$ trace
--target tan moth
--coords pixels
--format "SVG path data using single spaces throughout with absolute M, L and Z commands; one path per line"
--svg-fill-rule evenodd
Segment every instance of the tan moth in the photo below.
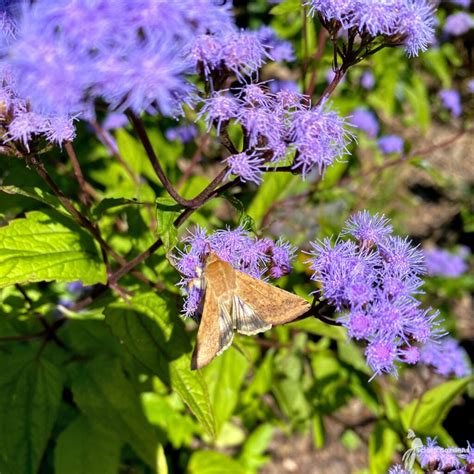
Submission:
M 192 369 L 198 369 L 210 363 L 212 359 L 224 352 L 232 343 L 234 330 L 241 334 L 252 335 L 268 330 L 273 326 L 289 322 L 299 317 L 310 309 L 310 305 L 305 299 L 248 275 L 234 268 L 227 262 L 221 259 L 214 252 L 210 252 L 206 260 L 201 277 L 204 293 L 202 313 L 191 364 Z

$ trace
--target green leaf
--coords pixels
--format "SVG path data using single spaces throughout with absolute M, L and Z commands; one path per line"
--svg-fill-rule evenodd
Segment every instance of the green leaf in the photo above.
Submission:
M 274 6 L 271 10 L 270 13 L 274 15 L 282 15 L 290 13 L 299 11 L 301 7 L 301 1 L 299 0 L 284 0 L 283 2 L 278 5 Z
M 267 461 L 267 457 L 263 456 L 264 452 L 266 451 L 272 439 L 275 428 L 267 422 L 265 424 L 258 426 L 248 437 L 242 449 L 242 452 L 239 458 L 240 462 L 250 469 L 255 470 L 255 471 L 263 465 Z
M 157 214 L 156 212 L 157 222 L 157 231 L 163 243 L 164 247 L 167 251 L 171 250 L 176 244 L 178 240 L 177 230 L 174 224 L 175 219 L 178 217 L 182 209 L 173 199 L 165 197 L 156 198 Z
M 339 326 L 332 326 L 325 323 L 315 318 L 309 318 L 293 323 L 292 327 L 309 333 L 339 341 L 347 341 L 347 334 L 345 329 Z
M 200 371 L 190 371 L 191 355 L 191 344 L 183 323 L 177 314 L 175 302 L 169 303 L 157 294 L 151 293 L 146 293 L 133 298 L 129 303 L 119 303 L 109 306 L 106 312 L 106 320 L 113 332 L 131 353 L 152 373 L 157 376 L 167 385 L 174 389 L 191 410 L 211 437 L 215 437 L 215 420 L 206 383 Z
M 144 204 L 139 201 L 134 199 L 118 198 L 105 198 L 92 208 L 92 216 L 97 219 L 101 218 L 105 211 L 117 207 L 129 205 L 133 205 Z
M 60 434 L 56 442 L 54 457 L 55 474 L 116 474 L 119 470 L 121 442 L 114 432 L 91 422 L 91 421 L 83 416 L 79 416 Z
M 8 226 L 0 228 L 0 287 L 20 283 L 57 280 L 67 282 L 80 280 L 86 285 L 107 282 L 106 268 L 91 237 L 74 223 L 51 211 L 34 211 L 26 214 L 25 218 L 16 219 L 10 222 Z
M 133 449 L 145 461 L 154 468 L 156 461 L 156 452 L 158 441 L 153 429 L 149 424 L 143 412 L 138 394 L 131 383 L 126 377 L 118 362 L 109 358 L 100 358 L 74 368 L 73 373 L 72 391 L 75 403 L 87 417 L 106 429 L 112 430 L 124 441 L 128 442 Z
M 32 474 L 37 472 L 57 415 L 62 393 L 62 378 L 60 370 L 45 359 L 36 357 L 37 346 L 34 352 L 27 350 L 11 355 L 2 355 L 0 362 L 0 404 L 2 411 L 0 418 L 0 472 L 4 473 L 25 474 Z
M 375 426 L 369 440 L 369 472 L 372 474 L 378 474 L 387 472 L 392 460 L 396 448 L 399 441 L 399 437 L 397 433 L 393 431 L 389 424 L 384 421 L 379 421 Z
M 220 474 L 224 473 L 229 474 L 248 474 L 248 471 L 237 461 L 223 454 L 213 451 L 195 451 L 191 457 L 187 469 L 187 474 Z
M 20 195 L 26 197 L 28 197 L 47 205 L 52 208 L 66 215 L 67 215 L 66 211 L 62 206 L 58 198 L 46 192 L 40 188 L 36 187 L 28 187 L 22 188 L 11 185 L 6 186 L 0 186 L 0 191 L 6 194 L 15 195 Z
M 411 85 L 405 85 L 405 93 L 406 97 L 409 102 L 414 113 L 414 123 L 420 127 L 422 131 L 426 132 L 428 129 L 431 122 L 431 117 L 430 104 L 426 85 L 423 79 L 418 76 L 414 75 L 411 81 Z
M 463 378 L 446 382 L 428 391 L 419 399 L 413 401 L 402 410 L 401 415 L 401 419 L 405 430 L 411 429 L 416 433 L 420 435 L 430 435 L 431 431 L 441 424 L 458 396 L 465 390 L 470 382 L 474 379 L 470 377 Z
M 166 433 L 166 438 L 170 441 L 173 447 L 177 449 L 185 445 L 190 445 L 197 427 L 194 421 L 189 416 L 179 413 L 167 399 L 161 395 L 152 392 L 142 393 L 142 402 L 148 421 Z
M 245 356 L 235 348 L 231 347 L 204 369 L 204 375 L 208 385 L 209 394 L 213 408 L 216 426 L 216 432 L 218 436 L 224 422 L 229 420 L 240 398 L 240 389 L 249 366 L 249 362 Z
M 263 182 L 259 187 L 258 190 L 249 207 L 247 213 L 256 223 L 259 227 L 263 218 L 274 202 L 280 198 L 289 188 L 292 181 L 294 181 L 295 177 L 289 173 L 278 173 L 266 173 L 264 177 Z

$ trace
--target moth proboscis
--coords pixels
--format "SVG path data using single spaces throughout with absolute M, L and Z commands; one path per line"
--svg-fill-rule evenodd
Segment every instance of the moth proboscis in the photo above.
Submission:
M 212 359 L 224 352 L 232 343 L 234 330 L 241 334 L 252 335 L 268 330 L 273 326 L 283 324 L 291 321 L 302 315 L 310 309 L 310 305 L 305 299 L 253 277 L 233 268 L 231 264 L 221 259 L 214 252 L 210 252 L 205 263 L 201 278 L 204 289 L 204 298 L 201 317 L 191 364 L 192 369 L 199 369 L 210 363 Z

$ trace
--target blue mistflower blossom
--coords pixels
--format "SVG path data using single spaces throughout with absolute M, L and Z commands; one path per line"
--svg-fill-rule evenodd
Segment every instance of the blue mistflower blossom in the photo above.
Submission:
M 385 216 L 371 215 L 365 210 L 350 217 L 338 238 L 334 243 L 328 238 L 312 244 L 310 267 L 314 272 L 312 277 L 321 287 L 318 293 L 341 313 L 339 320 L 343 326 L 347 328 L 349 337 L 367 342 L 366 356 L 368 364 L 376 375 L 383 373 L 397 374 L 397 362 L 415 364 L 420 358 L 420 351 L 423 345 L 436 340 L 445 334 L 439 326 L 439 312 L 422 308 L 418 298 L 422 281 L 419 276 L 424 272 L 422 253 L 406 239 L 392 235 L 393 230 Z M 343 241 L 342 237 L 353 237 Z
M 428 0 L 309 0 L 306 4 L 310 6 L 309 12 L 310 16 L 318 13 L 324 21 L 328 23 L 328 28 L 334 28 L 334 21 L 346 30 L 354 28 L 360 35 L 367 34 L 375 38 L 381 36 L 384 40 L 391 39 L 397 44 L 402 44 L 408 56 L 415 56 L 421 51 L 425 51 L 434 38 L 434 9 Z
M 367 90 L 372 90 L 375 84 L 375 78 L 372 72 L 370 71 L 365 71 L 362 75 L 360 79 L 360 83 L 363 88 Z
M 402 138 L 396 135 L 387 135 L 382 137 L 378 140 L 377 144 L 381 152 L 385 154 L 399 153 L 403 153 L 403 145 L 404 143 Z
M 438 341 L 429 341 L 421 350 L 420 359 L 422 363 L 433 367 L 436 373 L 446 377 L 451 376 L 462 377 L 470 374 L 471 370 L 468 363 L 468 358 L 466 353 L 455 339 L 449 337 L 445 337 Z
M 255 278 L 266 279 L 267 277 L 278 278 L 288 273 L 291 269 L 291 262 L 296 250 L 288 243 L 281 239 L 275 242 L 268 238 L 261 239 L 254 237 L 247 231 L 240 227 L 233 230 L 229 228 L 221 229 L 209 234 L 202 228 L 198 227 L 183 240 L 185 246 L 183 250 L 178 250 L 174 257 L 178 271 L 182 274 L 182 278 L 178 285 L 182 288 L 185 298 L 183 313 L 189 317 L 198 317 L 200 306 L 204 293 L 197 282 L 201 274 L 206 256 L 211 251 L 215 252 L 220 258 L 228 262 L 236 269 L 246 273 Z
M 449 111 L 453 117 L 459 117 L 462 112 L 462 106 L 461 99 L 460 95 L 458 91 L 454 89 L 442 89 L 438 94 L 441 100 L 443 107 Z
M 452 253 L 440 248 L 433 248 L 424 250 L 424 257 L 428 275 L 434 276 L 457 277 L 467 272 L 468 266 L 465 260 L 469 253 L 469 249 L 463 248 L 456 253 Z
M 263 163 L 263 159 L 258 157 L 256 153 L 251 154 L 243 153 L 232 155 L 224 160 L 229 169 L 226 176 L 234 175 L 239 176 L 242 182 L 250 181 L 256 184 L 261 183 L 263 171 L 259 168 Z
M 462 35 L 466 33 L 474 26 L 474 22 L 472 18 L 468 13 L 464 12 L 457 12 L 447 17 L 443 28 L 443 32 L 453 36 L 458 36 Z
M 9 111 L 15 122 L 7 125 L 9 138 L 26 142 L 41 134 L 49 141 L 60 143 L 73 138 L 73 119 L 94 119 L 95 101 L 106 102 L 109 108 L 122 111 L 128 108 L 139 114 L 144 111 L 169 115 L 180 113 L 183 104 L 188 103 L 193 87 L 186 76 L 194 71 L 187 47 L 200 35 L 235 31 L 230 4 L 220 5 L 212 0 L 184 0 L 172 3 L 161 0 L 139 0 L 132 2 L 121 0 L 58 0 L 53 2 L 40 0 L 33 2 L 10 2 L 3 4 L 0 13 L 0 30 L 2 54 L 0 61 L 0 81 L 4 88 L 7 83 L 9 97 L 14 100 Z M 35 114 L 44 118 L 41 125 L 29 114 Z M 16 106 L 15 101 L 24 103 L 22 107 Z
M 318 107 L 308 110 L 295 111 L 292 117 L 291 129 L 290 133 L 296 149 L 296 154 L 293 166 L 294 169 L 300 169 L 304 178 L 314 167 L 322 175 L 327 167 L 333 164 L 335 160 L 348 153 L 347 148 L 350 141 L 351 135 L 345 127 L 346 123 L 338 114 L 333 111 L 324 110 L 322 107 Z
M 369 138 L 375 138 L 378 133 L 379 129 L 379 125 L 376 117 L 374 113 L 368 110 L 360 108 L 356 108 L 353 112 L 350 119 L 350 123 L 361 130 L 366 133 Z

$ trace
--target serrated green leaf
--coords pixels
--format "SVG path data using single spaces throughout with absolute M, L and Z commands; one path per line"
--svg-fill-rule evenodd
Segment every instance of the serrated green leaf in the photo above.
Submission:
M 211 437 L 215 437 L 215 420 L 206 383 L 202 374 L 198 371 L 190 371 L 191 357 L 191 344 L 183 323 L 177 314 L 176 304 L 167 301 L 155 293 L 146 293 L 133 298 L 128 304 L 120 303 L 109 306 L 106 311 L 106 322 L 111 328 L 113 332 L 137 360 L 141 362 L 147 369 L 176 391 L 191 410 Z
M 429 435 L 431 431 L 442 423 L 452 405 L 456 399 L 467 387 L 470 382 L 474 379 L 470 377 L 466 377 L 461 379 L 448 381 L 428 391 L 419 399 L 413 401 L 402 410 L 401 415 L 402 424 L 405 430 L 411 429 L 418 434 L 425 434 Z
M 116 474 L 119 470 L 121 441 L 113 431 L 104 428 L 92 422 L 84 416 L 79 416 L 61 433 L 57 439 L 54 454 L 54 458 L 55 474 Z
M 60 370 L 56 366 L 44 359 L 36 357 L 38 348 L 34 347 L 34 351 L 25 350 L 9 356 L 3 355 L 0 360 L 0 404 L 2 411 L 0 418 L 0 473 L 33 474 L 37 472 L 45 448 L 55 422 L 61 398 L 62 388 L 62 376 Z
M 53 211 L 33 211 L 26 214 L 25 218 L 16 219 L 10 222 L 8 226 L 0 228 L 0 287 L 18 283 L 45 281 L 54 280 L 68 282 L 80 280 L 86 285 L 98 283 L 105 283 L 107 279 L 106 268 L 94 242 L 87 232 L 80 228 L 74 223 L 66 219 Z
M 240 398 L 240 389 L 249 366 L 248 360 L 242 353 L 231 347 L 204 369 L 204 376 L 206 380 L 215 418 L 217 437 L 225 421 L 228 421 L 232 414 Z
M 173 199 L 165 197 L 156 198 L 156 204 L 157 210 L 156 214 L 157 222 L 157 231 L 163 243 L 164 247 L 167 251 L 171 250 L 176 244 L 178 240 L 177 234 L 177 230 L 173 223 L 180 213 L 182 209 Z
M 126 377 L 122 369 L 116 360 L 108 358 L 100 358 L 74 368 L 73 373 L 72 391 L 75 403 L 87 417 L 106 429 L 111 429 L 124 441 L 128 442 L 137 454 L 153 468 L 156 463 L 156 450 L 159 443 L 153 429 L 149 424 L 143 412 L 138 394 L 131 383 Z
M 213 451 L 195 451 L 191 457 L 187 469 L 187 474 L 220 474 L 224 473 L 229 474 L 248 474 L 248 472 L 238 461 L 223 454 Z
M 399 441 L 399 436 L 390 426 L 386 421 L 379 421 L 375 426 L 373 431 L 369 439 L 369 472 L 372 474 L 378 474 L 387 472 L 392 460 L 396 448 Z

